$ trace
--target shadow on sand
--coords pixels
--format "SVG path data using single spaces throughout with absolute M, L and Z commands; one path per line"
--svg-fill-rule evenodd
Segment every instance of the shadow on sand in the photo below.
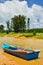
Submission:
M 20 56 L 17 56 L 16 54 L 14 54 L 4 51 L 3 55 L 7 56 L 5 54 L 8 54 L 12 56 L 14 56 L 20 59 L 23 59 L 27 61 L 30 61 L 30 60 L 36 60 L 36 59 L 39 59 L 40 57 L 32 58 L 32 59 L 26 59 L 26 58 Z M 8 57 L 8 56 L 7 57 Z

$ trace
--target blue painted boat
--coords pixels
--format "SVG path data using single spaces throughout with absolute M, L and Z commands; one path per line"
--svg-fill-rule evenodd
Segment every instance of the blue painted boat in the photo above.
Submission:
M 40 50 L 34 50 L 21 48 L 22 47 L 13 46 L 9 44 L 4 43 L 3 42 L 2 47 L 4 50 L 6 52 L 19 57 L 24 58 L 24 59 L 29 60 L 33 59 L 38 58 Z

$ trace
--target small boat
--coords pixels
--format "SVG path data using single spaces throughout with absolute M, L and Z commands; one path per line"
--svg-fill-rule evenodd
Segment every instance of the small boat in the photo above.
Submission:
M 29 60 L 33 59 L 38 58 L 40 50 L 34 50 L 22 48 L 17 46 L 13 46 L 9 44 L 4 43 L 3 42 L 2 47 L 5 53 L 6 52 L 16 56 L 23 58 L 27 60 Z

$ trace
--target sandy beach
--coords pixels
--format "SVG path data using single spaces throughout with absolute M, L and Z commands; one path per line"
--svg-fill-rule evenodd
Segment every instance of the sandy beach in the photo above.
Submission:
M 9 37 L 11 36 L 2 36 L 4 37 L 0 37 L 0 65 L 43 65 L 43 39 L 30 38 L 22 37 L 18 38 L 13 36 Z M 28 61 L 18 57 L 11 55 L 7 53 L 3 52 L 3 50 L 1 46 L 2 42 L 8 43 L 13 45 L 18 46 L 25 48 L 37 49 L 36 50 L 38 49 L 39 50 L 40 50 L 39 58 L 37 59 L 32 60 L 28 60 Z

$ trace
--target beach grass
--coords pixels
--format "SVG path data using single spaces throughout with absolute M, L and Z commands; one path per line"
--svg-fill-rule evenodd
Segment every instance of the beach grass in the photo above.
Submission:
M 0 37 L 5 36 L 7 34 L 5 33 L 0 33 Z
M 39 39 L 43 39 L 43 33 L 37 33 L 37 35 L 35 37 Z
M 33 35 L 33 33 L 21 33 L 22 36 L 27 37 L 32 37 Z
M 6 34 L 6 32 L 2 33 L 0 33 L 0 35 L 1 37 L 6 35 L 11 36 L 24 37 L 22 36 L 27 37 L 34 37 L 39 39 L 43 39 L 43 33 L 36 33 L 36 35 L 35 35 L 32 33 L 28 33 L 22 32 L 24 33 L 21 32 L 17 33 L 13 32 L 9 32 L 9 34 Z

